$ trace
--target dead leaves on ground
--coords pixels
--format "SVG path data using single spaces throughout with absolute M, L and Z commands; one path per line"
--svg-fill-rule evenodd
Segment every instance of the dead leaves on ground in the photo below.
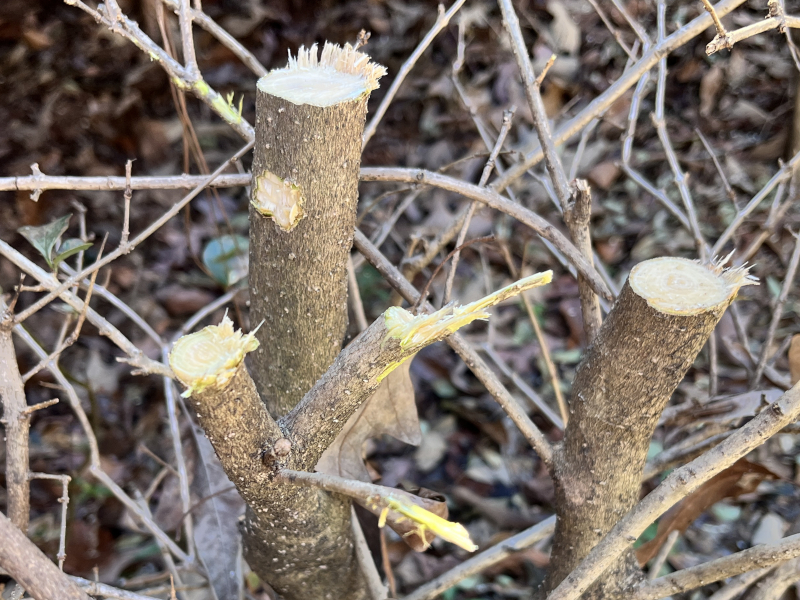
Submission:
M 714 504 L 726 498 L 737 498 L 743 494 L 753 492 L 761 482 L 767 479 L 778 479 L 777 475 L 767 468 L 744 459 L 740 459 L 730 467 L 709 480 L 665 514 L 659 522 L 655 538 L 639 547 L 636 551 L 637 560 L 642 567 L 656 555 L 670 533 L 675 530 L 683 532 L 701 515 Z
M 386 377 L 371 398 L 365 402 L 350 418 L 331 446 L 324 452 L 315 469 L 319 472 L 368 482 L 372 481 L 363 458 L 363 445 L 368 439 L 387 434 L 410 445 L 418 446 L 422 442 L 422 437 L 410 372 L 411 361 L 407 361 Z M 414 522 L 390 511 L 386 524 L 400 535 L 414 550 L 420 552 L 426 549 L 435 536 L 429 530 L 425 534 L 425 541 L 420 537 Z M 448 518 L 447 506 L 443 496 L 425 488 L 407 491 L 414 495 L 410 499 L 417 505 L 443 518 Z M 361 505 L 371 510 L 365 503 Z

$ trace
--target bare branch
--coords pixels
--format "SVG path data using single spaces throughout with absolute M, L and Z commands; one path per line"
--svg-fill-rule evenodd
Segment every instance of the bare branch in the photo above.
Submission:
M 496 141 L 482 172 L 478 185 L 480 187 L 485 187 L 496 163 L 497 157 L 501 150 L 511 126 L 512 118 L 517 108 L 513 105 L 509 110 L 504 111 L 502 125 Z M 452 257 L 450 268 L 446 281 L 444 295 L 442 301 L 442 305 L 447 304 L 450 300 L 452 287 L 460 256 L 460 252 L 459 248 L 463 246 L 476 205 L 478 201 L 473 200 L 470 205 L 458 236 L 456 243 L 456 250 Z
M 90 600 L 89 596 L 56 567 L 27 537 L 25 533 L 21 532 L 6 516 L 0 513 L 0 538 L 3 542 L 0 546 L 0 566 L 8 572 L 30 595 L 39 600 L 58 598 L 60 600 Z
M 129 183 L 126 177 L 112 176 L 105 177 L 49 176 L 42 174 L 37 165 L 33 165 L 35 175 L 14 177 L 0 177 L 0 191 L 31 191 L 33 196 L 46 190 L 105 191 L 124 191 L 130 183 L 130 190 L 161 189 L 192 189 L 202 184 L 209 176 L 201 175 L 149 176 L 131 177 Z M 250 173 L 244 174 L 221 174 L 207 185 L 209 187 L 230 187 L 249 186 L 251 182 Z
M 606 568 L 620 556 L 656 518 L 711 478 L 747 454 L 800 416 L 800 385 L 796 385 L 770 406 L 717 446 L 699 458 L 675 470 L 654 490 L 617 523 L 604 539 L 597 544 L 579 566 L 548 596 L 548 600 L 576 600 Z M 775 549 L 767 546 L 770 553 Z
M 672 594 L 681 593 L 742 573 L 775 565 L 800 556 L 800 533 L 783 539 L 776 543 L 759 545 L 746 550 L 679 571 L 643 584 L 630 595 L 631 600 L 656 600 Z
M 36 479 L 53 480 L 60 481 L 62 485 L 62 494 L 58 501 L 61 505 L 61 515 L 60 528 L 59 547 L 57 558 L 59 562 L 59 567 L 63 572 L 63 567 L 66 557 L 65 545 L 66 543 L 66 528 L 69 498 L 68 489 L 71 478 L 70 476 L 63 474 L 30 473 L 30 479 Z
M 3 408 L 2 422 L 5 430 L 5 471 L 7 495 L 7 511 L 12 523 L 22 532 L 27 534 L 30 508 L 29 461 L 29 449 L 28 438 L 31 415 L 26 413 L 27 403 L 24 387 L 20 374 L 12 338 L 13 315 L 0 298 L 0 314 L 2 318 L 0 325 L 0 398 Z
M 651 116 L 674 177 L 674 181 L 680 193 L 689 220 L 690 230 L 694 237 L 698 254 L 703 261 L 709 260 L 708 246 L 701 232 L 694 203 L 687 182 L 688 177 L 681 168 L 666 129 L 666 123 L 664 115 L 664 105 L 666 90 L 667 59 L 665 54 L 659 61 L 655 113 Z M 662 1 L 658 1 L 658 37 L 659 43 L 663 43 L 665 36 L 665 22 L 666 4 Z
M 750 388 L 754 389 L 759 383 L 763 373 L 772 348 L 772 344 L 781 316 L 795 277 L 800 261 L 800 235 L 795 235 L 796 239 L 794 249 L 786 273 L 781 291 L 774 305 L 770 322 L 755 371 L 750 382 Z
M 565 255 L 576 268 L 591 284 L 594 291 L 607 300 L 613 300 L 612 295 L 600 276 L 572 243 L 552 225 L 534 213 L 519 204 L 510 201 L 492 190 L 491 186 L 483 188 L 441 174 L 419 169 L 363 167 L 361 171 L 361 179 L 365 181 L 397 181 L 426 184 L 455 192 L 476 200 L 512 216 L 532 229 L 539 235 L 548 240 Z
M 510 555 L 525 549 L 551 535 L 555 527 L 555 515 L 538 524 L 501 542 L 479 554 L 467 560 L 433 580 L 423 585 L 400 600 L 430 600 L 436 597 L 462 580 L 478 573 L 498 563 Z
M 366 126 L 363 133 L 363 146 L 365 146 L 374 134 L 378 125 L 384 116 L 391 102 L 405 79 L 419 58 L 439 33 L 443 29 L 448 25 L 451 19 L 461 7 L 466 0 L 456 0 L 445 13 L 442 4 L 439 5 L 439 10 L 435 24 L 418 45 L 401 67 L 394 79 L 389 89 L 376 110 L 372 118 Z
M 264 76 L 269 72 L 252 53 L 248 50 L 232 36 L 205 13 L 197 8 L 189 9 L 192 20 L 218 40 L 224 46 L 233 52 L 237 57 L 244 64 L 255 74 L 259 77 Z M 160 0 L 173 11 L 178 11 L 178 4 L 177 0 Z
M 203 80 L 198 70 L 182 66 L 140 29 L 139 25 L 122 13 L 115 0 L 111 0 L 99 5 L 97 9 L 92 9 L 79 0 L 65 0 L 65 3 L 77 6 L 94 17 L 98 22 L 107 26 L 115 33 L 130 41 L 164 69 L 172 82 L 182 90 L 191 92 L 234 129 L 246 141 L 254 141 L 255 133 L 253 127 L 243 118 L 241 114 Z M 190 24 L 189 14 L 185 14 L 184 22 Z M 193 46 L 189 55 L 194 55 Z M 188 51 L 185 45 L 184 50 Z
M 593 119 L 607 109 L 643 76 L 651 68 L 656 65 L 661 58 L 696 37 L 712 24 L 711 16 L 705 12 L 652 47 L 630 68 L 626 70 L 618 80 L 574 117 L 557 128 L 552 135 L 555 145 L 563 144 L 579 132 Z M 540 146 L 526 151 L 524 160 L 510 169 L 490 186 L 495 191 L 502 192 L 515 180 L 522 176 L 528 169 L 542 160 L 543 154 Z M 742 4 L 745 0 L 722 0 L 715 8 L 717 14 L 723 16 Z

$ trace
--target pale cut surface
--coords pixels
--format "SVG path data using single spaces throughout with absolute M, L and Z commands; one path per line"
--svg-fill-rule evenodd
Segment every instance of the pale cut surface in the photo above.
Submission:
M 183 336 L 174 345 L 169 357 L 170 365 L 179 381 L 188 388 L 182 395 L 187 398 L 194 392 L 199 392 L 210 386 L 223 387 L 229 382 L 247 353 L 256 349 L 259 345 L 254 332 L 244 335 L 240 330 L 234 331 L 232 322 L 226 315 L 218 326 L 208 326 L 195 333 Z
M 344 47 L 326 42 L 321 55 L 318 59 L 318 48 L 316 44 L 307 49 L 301 46 L 295 59 L 290 54 L 287 68 L 274 70 L 259 80 L 258 86 L 260 90 L 299 105 L 306 104 L 321 107 L 331 106 L 349 100 L 355 100 L 377 88 L 379 78 L 387 72 L 385 68 L 370 61 L 368 55 L 358 52 L 348 43 Z
M 252 204 L 263 216 L 270 217 L 285 231 L 293 229 L 304 215 L 303 204 L 305 200 L 298 186 L 293 185 L 289 182 L 282 180 L 277 176 L 269 172 L 265 172 L 262 176 L 256 177 L 256 185 Z
M 662 257 L 642 262 L 633 268 L 629 277 L 630 286 L 636 294 L 645 299 L 651 307 L 661 312 L 676 315 L 694 315 L 702 313 L 728 301 L 742 286 L 756 283 L 754 279 L 748 275 L 746 268 L 724 270 L 716 264 L 702 265 L 696 261 L 674 257 Z

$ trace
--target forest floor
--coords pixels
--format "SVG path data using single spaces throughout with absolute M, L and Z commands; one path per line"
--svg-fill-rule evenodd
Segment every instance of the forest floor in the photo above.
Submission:
M 56 0 L 2 0 L 0 20 L 0 176 L 27 175 L 33 162 L 48 175 L 124 175 L 125 160 L 134 159 L 133 175 L 208 172 L 242 145 L 236 134 L 192 97 L 185 100 L 191 128 L 176 108 L 176 98 L 161 67 L 81 11 Z M 666 93 L 667 125 L 675 151 L 688 176 L 703 234 L 714 240 L 800 143 L 793 131 L 798 74 L 784 36 L 770 31 L 708 58 L 705 53 L 712 29 L 669 55 Z M 410 366 L 424 439 L 417 448 L 383 435 L 365 445 L 367 471 L 383 485 L 425 487 L 447 497 L 451 518 L 465 524 L 478 546 L 485 547 L 552 515 L 553 487 L 538 458 L 487 392 L 446 345 L 439 344 L 420 353 Z M 160 551 L 113 496 L 86 473 L 86 446 L 70 407 L 64 403 L 36 413 L 31 428 L 31 470 L 71 475 L 65 571 L 131 589 L 148 588 L 168 581 Z M 142 246 L 100 272 L 98 280 L 142 316 L 159 334 L 170 338 L 190 316 L 225 292 L 203 261 L 207 243 L 231 232 L 247 236 L 248 199 L 243 188 L 204 193 Z M 793 251 L 800 215 L 796 201 L 750 261 L 762 285 L 743 288 L 736 308 L 751 345 L 745 349 L 729 313 L 718 326 L 717 394 L 710 399 L 709 353 L 704 349 L 677 392 L 652 444 L 651 456 L 687 440 L 703 426 L 721 432 L 751 415 L 775 383 L 765 379 L 750 393 L 751 352 L 757 357 Z M 204 0 L 204 10 L 248 47 L 267 68 L 283 67 L 289 50 L 317 41 L 354 42 L 362 28 L 373 34 L 365 50 L 390 72 L 369 102 L 376 108 L 396 71 L 435 21 L 436 4 L 414 0 L 237 2 Z M 663 570 L 682 568 L 796 531 L 800 521 L 798 435 L 786 432 L 768 442 L 728 476 L 661 520 L 660 541 L 677 521 L 682 531 Z M 145 493 L 173 454 L 167 423 L 162 382 L 156 377 L 133 376 L 109 341 L 87 322 L 77 343 L 64 353 L 60 364 L 83 398 L 99 443 L 104 468 L 121 487 Z M 445 28 L 417 63 L 364 152 L 362 165 L 422 167 L 477 182 L 488 152 L 450 77 L 458 46 L 458 26 Z M 588 138 L 576 174 L 589 180 L 593 195 L 592 233 L 595 248 L 614 281 L 621 283 L 634 264 L 659 255 L 696 257 L 694 240 L 662 206 L 627 177 L 618 166 L 632 93 L 627 93 L 607 111 Z M 517 271 L 555 269 L 554 284 L 529 294 L 566 397 L 584 346 L 577 284 L 528 229 L 505 216 L 483 208 L 474 217 L 469 238 L 495 233 L 496 241 L 464 249 L 452 297 L 466 303 L 511 281 Z M 609 86 L 623 72 L 628 57 L 588 2 L 523 0 L 516 6 L 537 66 L 558 46 L 559 56 L 542 90 L 550 117 L 563 122 Z M 497 132 L 505 109 L 517 106 L 502 162 L 535 136 L 513 54 L 499 39 L 502 28 L 498 7 L 488 0 L 466 4 L 466 54 L 459 78 L 477 114 Z M 120 240 L 122 193 L 47 191 L 34 203 L 27 192 L 0 192 L 0 238 L 42 264 L 17 229 L 72 213 L 71 236 L 78 235 L 78 214 L 85 210 L 87 235 L 114 245 Z M 466 336 L 495 356 L 557 411 L 542 349 L 522 303 L 510 302 L 496 309 L 492 321 L 468 329 Z M 396 265 L 408 254 L 410 242 L 423 243 L 450 224 L 465 198 L 428 187 L 406 205 L 380 248 Z M 546 547 L 532 547 L 457 585 L 445 598 L 529 598 L 549 563 Z M 463 561 L 467 553 L 438 540 L 426 553 L 414 553 L 394 533 L 384 532 L 389 563 L 400 595 Z M 199 65 L 209 85 L 243 100 L 244 115 L 253 123 L 255 77 L 228 51 L 198 29 L 196 39 Z M 650 118 L 656 95 L 646 94 L 634 141 L 633 161 L 640 172 L 680 203 L 666 158 Z M 59 482 L 33 481 L 31 538 L 53 558 L 58 548 L 61 492 Z M 362 183 L 359 211 L 361 231 L 374 238 L 410 192 Z M 180 527 L 182 516 L 177 479 L 170 474 L 148 496 L 155 520 L 169 533 Z M 140 191 L 133 194 L 130 231 L 138 232 L 181 197 L 181 191 Z M 369 322 L 394 301 L 393 292 L 374 269 L 363 264 L 356 275 Z M 775 370 L 789 377 L 788 339 L 800 330 L 800 301 L 791 293 L 774 338 Z M 535 177 L 525 177 L 512 186 L 517 199 L 565 231 L 559 212 Z M 46 349 L 55 345 L 64 317 L 56 303 L 26 324 Z M 96 299 L 92 304 L 152 358 L 159 358 L 158 348 L 115 308 Z M 123 10 L 159 41 L 159 26 L 149 1 L 119 0 Z M 49 373 L 43 370 L 26 384 L 29 404 L 58 397 Z M 766 201 L 737 233 L 736 248 L 744 248 L 759 234 L 771 203 Z M 655 30 L 654 2 L 631 0 L 625 4 L 650 32 Z M 703 6 L 697 2 L 669 8 L 669 29 L 698 15 Z M 740 26 L 763 18 L 764 2 L 749 2 L 731 20 Z M 0 287 L 8 293 L 20 279 L 16 267 L 0 257 Z M 364 517 L 367 539 L 380 557 L 377 519 Z M 247 328 L 245 291 L 227 308 Z M 610 14 L 623 40 L 632 47 L 635 38 L 619 15 Z M 554 442 L 563 434 L 537 413 L 533 418 Z M 432 282 L 433 299 L 441 301 L 445 271 Z M 413 281 L 420 289 L 446 251 Z M 22 373 L 39 362 L 20 348 Z M 562 158 L 569 169 L 578 139 L 566 145 Z M 718 158 L 726 185 L 701 139 L 701 133 Z M 711 585 L 689 598 L 705 598 L 719 586 Z M 222 307 L 203 322 L 218 323 L 226 309 Z M 251 579 L 250 595 L 267 598 Z M 526 396 L 504 375 L 516 397 Z M 3 476 L 0 472 L 0 507 L 4 507 Z M 657 537 L 654 525 L 641 542 Z

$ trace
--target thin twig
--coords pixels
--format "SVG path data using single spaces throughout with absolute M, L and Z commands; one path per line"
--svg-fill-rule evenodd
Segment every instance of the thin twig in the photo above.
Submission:
M 35 195 L 47 190 L 100 191 L 124 191 L 129 185 L 132 191 L 151 189 L 194 189 L 209 177 L 205 175 L 190 175 L 186 174 L 169 176 L 133 176 L 129 181 L 123 176 L 92 177 L 72 176 L 52 176 L 42 174 L 35 162 L 32 166 L 34 174 L 29 176 L 7 177 L 0 177 L 0 191 L 30 191 Z M 237 187 L 250 185 L 251 177 L 249 173 L 243 174 L 221 174 L 207 185 L 210 187 Z
M 638 589 L 629 596 L 630 600 L 656 600 L 672 594 L 685 592 L 742 573 L 778 564 L 800 556 L 800 533 L 783 539 L 776 543 L 758 545 L 743 551 L 678 571 L 669 575 L 641 584 Z
M 66 395 L 70 405 L 88 441 L 90 465 L 89 470 L 91 474 L 107 487 L 120 502 L 142 521 L 144 525 L 155 537 L 160 539 L 170 550 L 177 557 L 192 564 L 187 554 L 169 538 L 147 514 L 143 513 L 138 504 L 131 498 L 103 471 L 98 443 L 80 400 L 73 386 L 53 361 L 47 366 L 54 378 Z M 48 355 L 24 328 L 18 325 L 14 329 L 14 333 L 41 359 Z M 89 317 L 91 321 L 91 311 Z
M 776 300 L 767 332 L 755 370 L 750 382 L 750 388 L 754 389 L 759 383 L 769 358 L 773 341 L 781 316 L 795 277 L 800 259 L 800 235 L 795 235 L 796 240 L 794 248 L 779 296 Z
M 592 550 L 576 569 L 548 596 L 548 600 L 576 600 L 639 536 L 653 521 L 712 477 L 733 464 L 800 416 L 800 384 L 784 394 L 775 402 L 725 440 L 704 455 L 673 471 L 660 485 L 628 512 Z M 771 556 L 775 556 L 774 547 L 760 545 L 758 552 L 768 550 Z M 795 546 L 800 555 L 800 536 L 796 537 Z M 721 576 L 725 577 L 742 572 L 745 568 Z M 750 568 L 758 565 L 751 563 Z
M 598 4 L 596 0 L 588 0 L 606 27 L 623 50 L 631 59 L 635 60 L 636 56 L 625 42 L 619 30 L 615 27 L 606 13 Z
M 680 534 L 679 530 L 672 530 L 660 548 L 649 569 L 647 580 L 655 580 L 666 561 L 672 549 Z
M 723 254 L 722 249 L 742 224 L 750 215 L 778 184 L 788 181 L 792 176 L 795 169 L 800 163 L 800 151 L 794 155 L 790 161 L 782 165 L 779 170 L 767 183 L 751 200 L 747 205 L 740 210 L 726 229 L 714 245 L 711 252 L 711 256 L 717 256 Z
M 511 126 L 516 107 L 513 106 L 504 112 L 501 128 L 496 141 L 482 172 L 479 182 L 479 187 L 485 187 L 495 165 L 498 155 L 501 150 Z M 460 250 L 457 250 L 452 256 L 452 260 L 446 281 L 444 295 L 442 301 L 442 305 L 447 304 L 450 300 L 452 287 L 460 256 Z M 465 240 L 477 202 L 473 200 L 470 205 L 458 236 L 455 247 L 460 248 L 465 242 Z
M 364 309 L 363 303 L 361 297 L 352 257 L 349 255 L 346 267 L 348 280 L 348 299 L 355 317 L 357 326 L 359 332 L 364 331 L 369 326 Z
M 387 591 L 386 587 L 382 582 L 368 545 L 359 520 L 354 508 L 351 504 L 351 524 L 353 533 L 356 556 L 363 575 L 366 581 L 368 590 L 373 600 L 384 600 L 387 595 Z
M 445 340 L 463 360 L 507 414 L 539 455 L 548 469 L 552 468 L 552 449 L 549 442 L 528 416 L 524 409 L 504 386 L 472 346 L 468 343 L 456 332 Z M 354 245 L 381 274 L 391 286 L 395 288 L 412 305 L 420 296 L 419 292 L 379 250 L 372 245 L 367 237 L 357 229 L 354 238 Z M 421 308 L 427 312 L 433 312 L 433 307 L 426 303 Z
M 717 36 L 723 38 L 727 38 L 728 34 L 713 6 L 709 0 L 702 0 L 703 4 L 705 8 L 709 13 L 713 19 L 714 25 L 717 31 Z
M 744 573 L 734 578 L 709 597 L 707 600 L 733 600 L 754 583 L 772 571 L 774 567 L 766 567 L 757 570 Z
M 680 193 L 690 224 L 690 230 L 694 237 L 698 254 L 703 262 L 709 259 L 707 245 L 700 229 L 697 214 L 687 180 L 688 176 L 683 172 L 676 155 L 666 128 L 664 109 L 666 90 L 667 59 L 665 54 L 659 61 L 655 111 L 651 116 L 674 177 L 674 181 Z M 658 23 L 658 44 L 664 43 L 665 36 L 666 4 L 664 0 L 660 0 L 657 5 Z
M 646 72 L 658 63 L 661 58 L 699 35 L 712 24 L 711 16 L 704 12 L 660 42 L 650 47 L 637 62 L 623 73 L 621 77 L 574 117 L 557 128 L 553 133 L 554 144 L 563 144 L 579 132 L 595 118 L 607 109 L 631 87 L 635 85 Z M 490 187 L 498 192 L 502 192 L 514 181 L 523 175 L 543 158 L 541 147 L 537 146 L 525 151 L 524 159 L 498 178 Z M 722 0 L 715 8 L 718 14 L 723 16 L 742 4 L 745 0 Z
M 494 242 L 494 234 L 470 240 L 457 247 L 448 254 L 437 266 L 432 274 L 427 280 L 420 293 L 419 299 L 414 304 L 411 308 L 411 312 L 417 313 L 420 303 L 427 301 L 430 286 L 442 268 L 453 256 L 464 248 L 476 244 Z
M 609 301 L 613 298 L 605 283 L 594 268 L 579 251 L 564 235 L 548 222 L 524 207 L 505 198 L 488 187 L 484 188 L 458 180 L 454 178 L 424 170 L 415 169 L 378 167 L 363 167 L 361 171 L 361 179 L 365 181 L 398 181 L 431 185 L 469 197 L 512 216 L 532 229 L 539 235 L 553 243 L 591 284 L 594 291 Z
M 541 350 L 546 369 L 548 373 L 549 381 L 552 387 L 563 423 L 565 427 L 569 419 L 569 411 L 561 388 L 561 384 L 557 369 L 552 359 L 548 345 L 529 298 L 526 293 L 522 293 L 521 297 Z M 526 263 L 528 244 L 524 246 L 520 270 L 523 271 Z
M 652 44 L 652 41 L 643 27 L 629 12 L 621 0 L 611 0 L 615 8 L 621 13 L 623 17 L 640 40 L 644 51 L 647 52 Z
M 490 344 L 484 342 L 480 347 L 486 354 L 497 366 L 504 375 L 509 378 L 520 391 L 531 400 L 531 402 L 536 409 L 556 427 L 562 431 L 564 430 L 565 424 L 563 417 L 559 417 L 547 404 L 517 373 L 513 371 L 505 361 L 501 358 Z
M 128 253 L 151 235 L 160 229 L 166 222 L 179 213 L 181 209 L 199 194 L 210 183 L 226 169 L 231 163 L 236 161 L 252 147 L 255 142 L 249 142 L 229 159 L 224 162 L 212 173 L 204 179 L 202 183 L 176 203 L 166 212 L 132 240 L 120 244 L 117 249 L 102 258 L 98 258 L 91 266 L 86 268 L 81 272 L 72 276 L 26 310 L 18 315 L 20 322 L 59 296 L 76 282 L 81 280 L 121 256 Z
M 511 555 L 525 549 L 551 535 L 555 528 L 556 518 L 552 516 L 534 526 L 503 541 L 454 567 L 442 575 L 423 585 L 410 594 L 405 596 L 400 600 L 431 600 L 464 579 L 477 574 L 501 561 Z
M 192 21 L 191 8 L 188 0 L 178 0 L 179 5 L 178 14 L 183 55 L 184 66 L 192 79 L 200 79 L 201 75 L 197 63 L 195 52 L 192 28 Z
M 264 76 L 269 72 L 252 53 L 248 50 L 224 29 L 199 8 L 196 7 L 190 10 L 191 19 L 214 37 L 224 46 L 233 52 L 237 57 L 244 64 L 255 74 L 259 77 Z M 175 0 L 160 0 L 173 11 L 178 11 L 178 2 Z
M 722 49 L 730 49 L 737 43 L 746 39 L 773 29 L 792 28 L 800 28 L 800 17 L 794 16 L 779 16 L 766 19 L 736 30 L 727 33 L 724 37 L 716 36 L 706 47 L 706 54 L 710 55 L 715 53 Z
M 734 258 L 733 263 L 734 267 L 742 266 L 751 260 L 761 247 L 774 232 L 786 214 L 789 208 L 795 204 L 796 198 L 796 189 L 794 184 L 791 185 L 787 199 L 783 202 L 783 198 L 787 187 L 785 182 L 781 182 L 776 191 L 770 211 L 766 220 L 761 226 L 761 231 L 753 239 L 746 249 L 739 255 Z
M 127 244 L 129 237 L 130 211 L 132 195 L 131 179 L 132 177 L 132 161 L 128 160 L 126 163 L 126 176 L 125 174 L 126 183 L 123 197 L 124 201 L 124 213 L 120 244 L 124 245 Z M 80 271 L 81 267 L 76 270 Z
M 146 596 L 138 593 L 120 589 L 106 584 L 74 576 L 68 577 L 90 595 L 97 596 L 101 596 L 105 598 L 110 598 L 116 600 L 153 600 L 155 596 Z
M 535 74 L 522 33 L 518 19 L 511 0 L 499 0 L 499 4 L 503 18 L 503 24 L 510 37 L 511 45 L 523 82 L 524 89 L 540 144 L 544 151 L 546 167 L 552 181 L 563 211 L 567 206 L 571 193 L 566 175 L 556 151 L 556 146 L 551 133 L 543 100 L 540 91 L 540 83 Z
M 197 70 L 188 65 L 184 67 L 173 58 L 140 29 L 139 25 L 122 13 L 115 0 L 108 0 L 94 10 L 79 0 L 64 0 L 66 4 L 73 5 L 92 15 L 98 23 L 105 25 L 113 32 L 130 41 L 164 69 L 172 82 L 185 91 L 190 91 L 228 124 L 246 141 L 254 141 L 255 135 L 253 127 L 218 93 L 204 81 Z M 184 49 L 190 54 L 194 55 L 193 47 Z M 189 15 L 184 21 L 190 23 Z
M 706 150 L 709 154 L 724 186 L 728 197 L 736 208 L 738 209 L 736 201 L 736 194 L 735 192 L 729 183 L 715 152 L 711 147 L 708 141 L 699 128 L 695 127 L 695 132 L 700 139 Z M 706 2 L 709 0 L 703 0 Z
M 716 330 L 709 336 L 707 345 L 709 357 L 709 382 L 708 391 L 709 399 L 714 398 L 718 392 L 718 352 Z
M 379 124 L 403 82 L 414 66 L 419 58 L 432 42 L 441 30 L 447 26 L 451 19 L 462 6 L 466 0 L 456 0 L 445 13 L 443 5 L 439 5 L 436 22 L 401 67 L 387 92 L 369 123 L 365 127 L 362 138 L 364 147 L 374 134 Z
M 62 571 L 66 556 L 65 546 L 66 542 L 66 528 L 69 498 L 68 489 L 71 477 L 64 474 L 51 474 L 34 472 L 30 474 L 30 479 L 39 479 L 60 481 L 62 485 L 62 494 L 57 501 L 61 504 L 61 514 L 59 544 L 57 556 L 59 567 Z

